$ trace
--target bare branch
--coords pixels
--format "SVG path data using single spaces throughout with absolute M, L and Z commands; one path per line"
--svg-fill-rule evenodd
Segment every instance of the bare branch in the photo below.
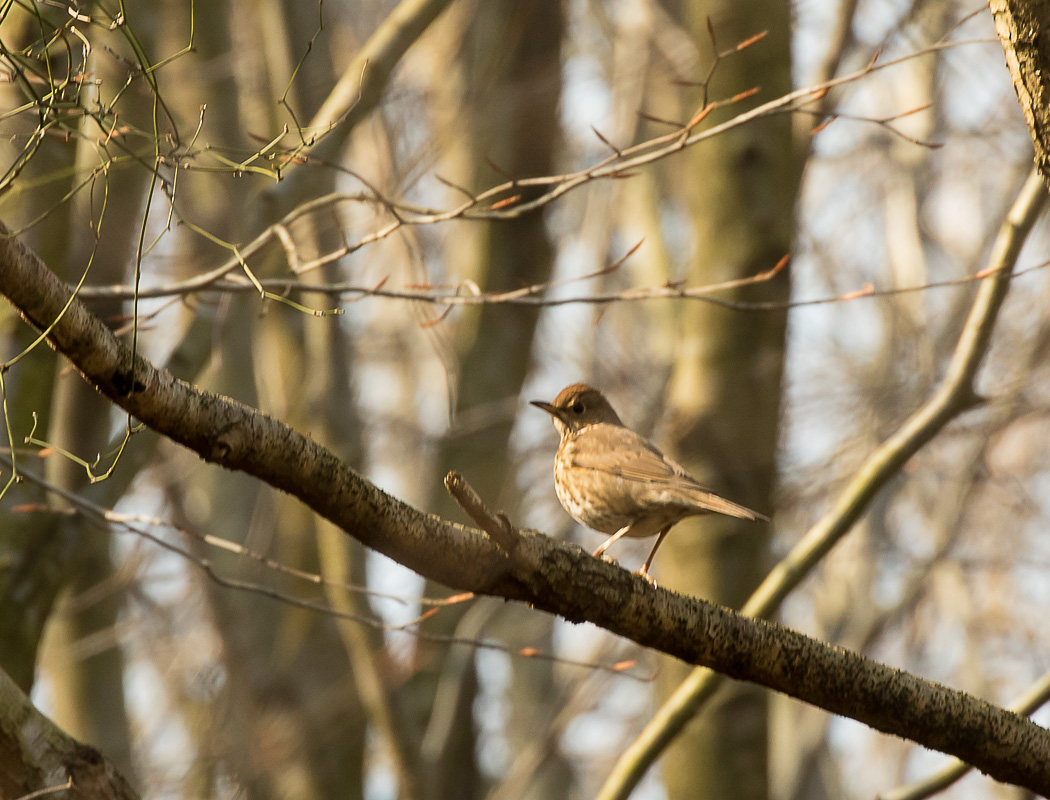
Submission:
M 743 606 L 742 613 L 759 617 L 772 616 L 786 597 L 862 516 L 873 498 L 916 452 L 936 436 L 948 422 L 979 401 L 972 384 L 986 353 L 999 310 L 1006 295 L 1014 264 L 1028 235 L 1045 206 L 1048 193 L 1037 170 L 1031 172 L 1002 226 L 989 260 L 988 272 L 995 275 L 981 286 L 942 382 L 932 396 L 885 442 L 870 455 L 841 494 L 831 511 L 813 526 L 785 558 L 781 560 Z M 624 800 L 644 773 L 719 686 L 719 676 L 707 670 L 696 670 L 670 697 L 620 759 L 598 796 L 600 800 Z
M 350 201 L 371 203 L 386 210 L 393 219 L 359 238 L 305 263 L 290 260 L 290 265 L 297 274 L 332 263 L 393 234 L 404 226 L 440 224 L 454 219 L 475 220 L 501 220 L 517 218 L 546 205 L 565 194 L 593 181 L 626 177 L 639 167 L 660 161 L 708 139 L 772 114 L 807 112 L 807 105 L 824 97 L 831 88 L 855 82 L 877 71 L 893 67 L 936 51 L 959 46 L 970 42 L 942 42 L 880 65 L 873 62 L 855 72 L 794 91 L 741 113 L 720 124 L 701 130 L 694 129 L 712 109 L 740 102 L 752 94 L 753 90 L 727 99 L 703 103 L 688 123 L 669 122 L 673 131 L 614 152 L 603 160 L 575 172 L 523 179 L 509 179 L 475 195 L 460 187 L 453 187 L 468 196 L 460 205 L 445 209 L 423 208 L 387 198 L 360 175 L 351 172 L 369 191 L 354 195 L 330 195 L 301 204 L 277 224 L 286 227 L 298 219 L 334 203 Z M 236 253 L 219 266 L 195 277 L 159 290 L 162 294 L 183 293 L 211 288 L 219 281 L 242 267 L 243 262 L 283 234 L 276 226 L 270 226 L 244 246 L 225 245 Z M 117 298 L 134 297 L 133 286 L 86 289 L 84 296 Z M 521 188 L 540 190 L 523 202 L 516 196 Z M 190 154 L 180 157 L 181 169 L 189 169 Z M 866 122 L 885 126 L 897 116 Z M 138 297 L 144 298 L 158 295 L 140 290 Z M 288 242 L 282 240 L 282 245 L 288 253 Z
M 644 579 L 537 532 L 522 530 L 513 561 L 482 533 L 422 513 L 373 486 L 325 448 L 282 423 L 232 399 L 199 390 L 136 356 L 72 295 L 72 290 L 23 244 L 0 227 L 0 290 L 32 326 L 47 331 L 48 343 L 72 361 L 84 378 L 123 409 L 208 461 L 246 473 L 295 496 L 363 543 L 428 577 L 452 587 L 522 601 L 575 622 L 587 621 L 648 647 L 735 678 L 751 681 L 968 761 L 993 777 L 1050 795 L 1050 732 L 1013 712 L 771 623 L 738 615 L 728 609 L 651 586 Z M 966 328 L 967 352 L 950 367 L 950 382 L 971 380 L 992 329 L 989 319 Z M 998 307 L 1009 276 L 1004 270 L 980 292 L 978 303 Z M 868 485 L 843 516 L 843 526 L 855 519 L 874 488 Z M 948 391 L 935 422 L 958 404 L 961 396 Z M 905 458 L 905 447 L 894 456 L 898 467 Z M 1023 233 L 1024 219 L 1010 221 Z

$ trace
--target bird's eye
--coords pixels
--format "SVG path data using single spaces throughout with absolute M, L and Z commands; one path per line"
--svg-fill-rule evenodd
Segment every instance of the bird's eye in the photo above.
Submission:
M 584 407 L 583 402 L 577 401 L 571 406 L 571 410 L 576 414 L 580 414 L 584 412 Z

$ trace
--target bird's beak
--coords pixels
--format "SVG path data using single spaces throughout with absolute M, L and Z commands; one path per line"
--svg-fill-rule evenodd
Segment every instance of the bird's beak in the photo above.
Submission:
M 562 420 L 562 410 L 547 402 L 534 400 L 529 403 L 543 410 L 558 420 Z

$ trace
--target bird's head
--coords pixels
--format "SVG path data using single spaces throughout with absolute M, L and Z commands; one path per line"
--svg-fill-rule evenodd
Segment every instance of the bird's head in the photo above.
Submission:
M 563 437 L 591 424 L 604 423 L 620 426 L 622 422 L 607 400 L 597 389 L 581 383 L 575 383 L 562 390 L 552 403 L 540 401 L 531 401 L 532 405 L 542 409 L 551 415 L 559 435 Z

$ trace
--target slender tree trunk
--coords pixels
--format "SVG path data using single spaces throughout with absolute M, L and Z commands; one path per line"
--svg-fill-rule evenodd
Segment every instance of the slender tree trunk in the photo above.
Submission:
M 771 514 L 784 362 L 786 312 L 741 313 L 696 303 L 680 305 L 680 333 L 669 394 L 672 453 L 698 478 L 731 499 Z M 769 268 L 790 251 L 796 193 L 800 171 L 792 145 L 790 119 L 785 116 L 767 119 L 693 148 L 682 158 L 682 191 L 692 213 L 696 253 L 688 274 L 689 284 L 704 284 L 752 275 Z M 723 687 L 724 696 L 687 729 L 664 758 L 664 775 L 670 797 L 761 799 L 767 797 L 767 693 L 752 686 Z M 739 607 L 767 570 L 769 527 L 712 515 L 683 523 L 673 531 L 657 559 L 657 577 L 674 588 L 734 607 Z M 708 17 L 722 51 L 764 30 L 770 33 L 763 41 L 719 63 L 711 87 L 712 97 L 728 97 L 758 85 L 761 99 L 771 99 L 790 90 L 790 5 L 785 2 L 707 3 L 684 8 L 682 20 L 704 54 L 711 56 Z M 747 291 L 748 300 L 787 300 L 790 287 L 786 273 L 774 281 Z M 661 672 L 660 692 L 665 698 L 690 671 L 681 663 L 666 659 Z
M 464 32 L 459 72 L 461 95 L 456 101 L 467 119 L 465 140 L 469 147 L 468 175 L 454 175 L 456 181 L 476 191 L 510 177 L 520 178 L 552 174 L 559 137 L 558 105 L 561 94 L 561 45 L 564 25 L 562 4 L 556 0 L 532 0 L 526 3 L 503 1 L 479 3 Z M 446 497 L 440 479 L 451 468 L 465 473 L 486 500 L 514 515 L 517 500 L 509 441 L 517 399 L 530 367 L 538 312 L 532 308 L 487 306 L 463 311 L 456 323 L 455 356 L 460 365 L 456 389 L 458 411 L 478 411 L 506 404 L 488 425 L 449 439 L 440 452 L 432 508 L 438 513 L 462 519 L 462 512 Z M 458 279 L 470 278 L 485 290 L 505 290 L 550 279 L 554 252 L 541 211 L 509 222 L 456 225 L 448 253 L 449 271 Z M 441 682 L 460 681 L 452 726 L 431 719 L 428 756 L 436 797 L 468 799 L 484 795 L 475 759 L 473 658 L 450 660 L 445 655 L 433 661 L 436 668 L 418 677 L 429 689 L 421 693 L 421 710 L 428 714 Z M 515 664 L 515 680 L 526 684 L 549 682 L 549 664 Z M 443 633 L 453 633 L 463 616 L 449 608 L 433 620 Z M 452 663 L 464 671 L 458 676 L 441 673 Z M 436 736 L 438 729 L 448 730 L 449 737 Z
M 60 603 L 41 660 L 52 681 L 56 722 L 79 739 L 97 747 L 129 778 L 134 775 L 124 691 L 124 656 L 115 630 L 124 595 L 119 589 L 87 603 Z M 75 282 L 90 264 L 89 281 L 104 284 L 125 282 L 131 275 L 150 174 L 136 166 L 116 165 L 53 212 L 56 218 L 67 219 L 65 264 L 67 279 Z M 38 436 L 89 462 L 101 457 L 92 471 L 101 475 L 109 465 L 114 432 L 112 406 L 59 363 L 53 384 L 49 412 L 40 408 Z M 74 599 L 115 578 L 110 538 L 82 517 L 53 517 L 47 529 L 36 532 L 49 552 L 48 561 L 64 570 L 61 587 Z M 53 484 L 72 491 L 83 491 L 114 504 L 130 484 L 131 472 L 88 489 L 88 476 L 83 466 L 57 453 L 45 461 L 45 475 Z M 108 104 L 127 79 L 128 66 L 100 48 L 91 52 L 88 68 L 96 78 L 99 104 Z M 75 149 L 75 176 L 89 175 L 98 162 L 98 129 L 94 121 L 86 118 L 81 126 L 84 138 Z M 147 127 L 153 100 L 141 83 L 127 93 L 123 107 L 125 119 Z M 156 19 L 154 8 L 130 6 L 128 11 L 136 18 L 136 30 L 147 52 L 151 51 Z M 121 302 L 98 304 L 93 308 L 109 326 L 119 327 L 124 307 Z M 111 639 L 103 648 L 83 657 L 80 642 L 90 637 Z M 117 158 L 124 152 L 114 146 L 108 153 Z

